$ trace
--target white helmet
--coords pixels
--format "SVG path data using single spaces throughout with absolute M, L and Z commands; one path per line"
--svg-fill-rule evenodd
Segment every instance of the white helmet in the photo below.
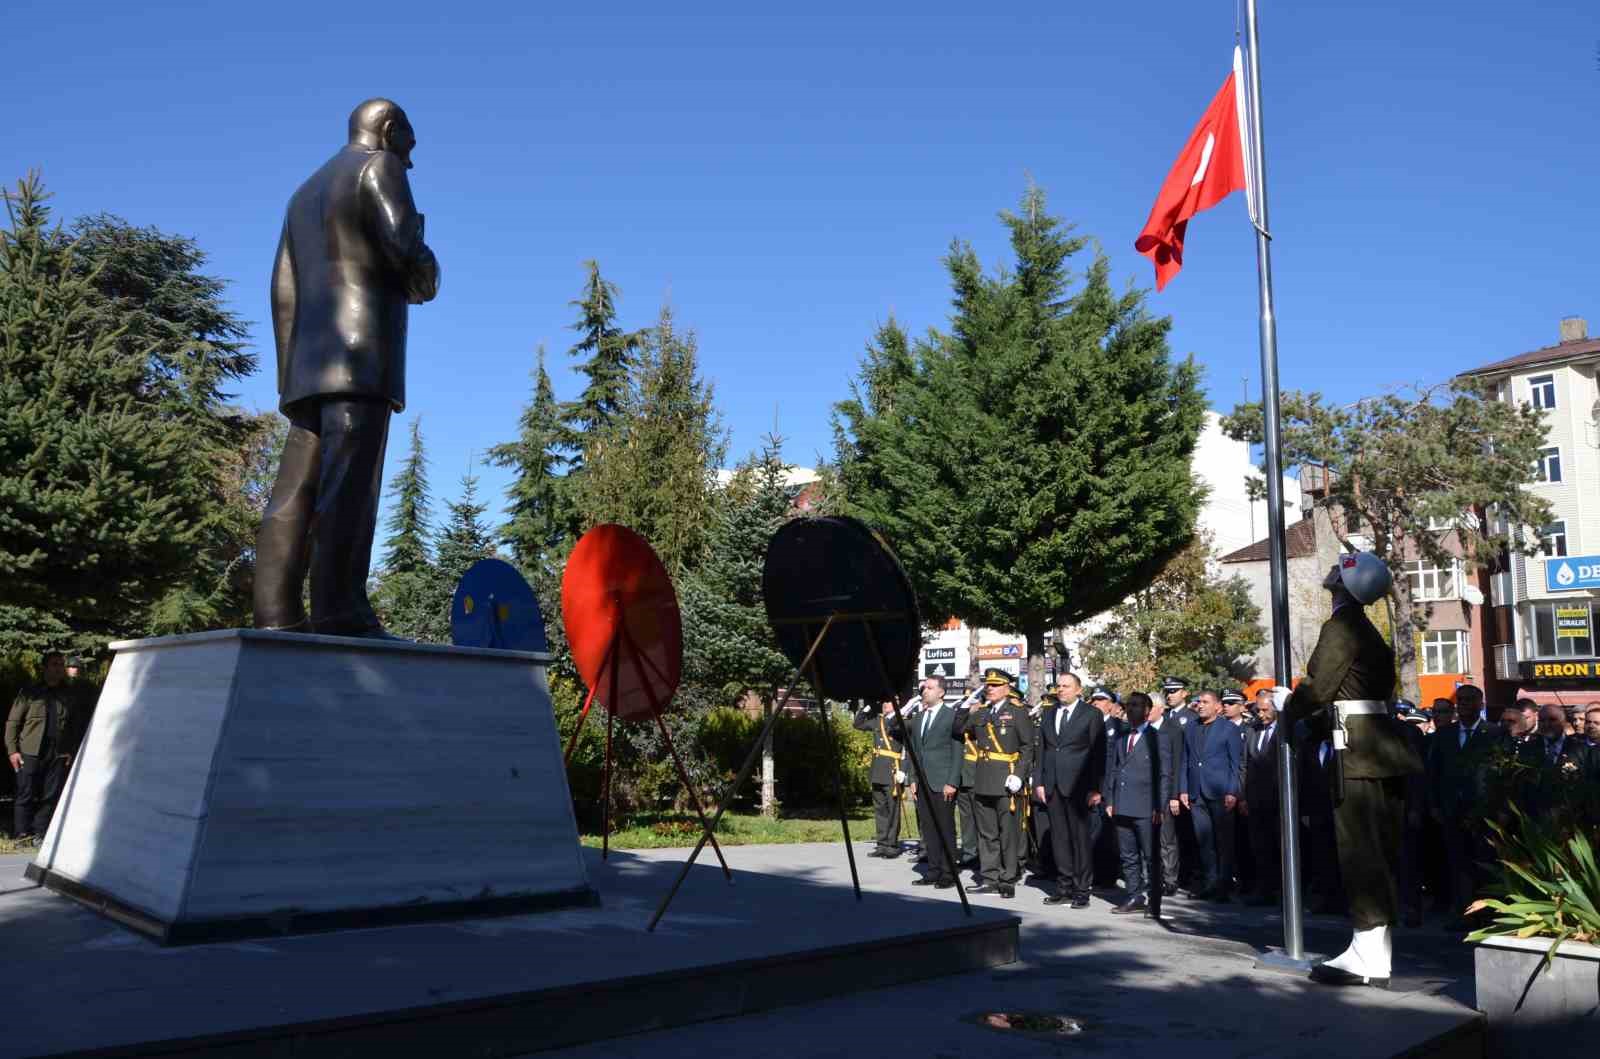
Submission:
M 1339 558 L 1338 571 L 1341 582 L 1350 595 L 1363 605 L 1369 605 L 1382 598 L 1391 589 L 1392 575 L 1387 565 L 1372 552 L 1343 553 Z

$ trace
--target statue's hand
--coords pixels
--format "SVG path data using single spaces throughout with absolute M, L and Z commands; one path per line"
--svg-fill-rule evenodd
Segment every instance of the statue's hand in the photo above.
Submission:
M 431 249 L 424 246 L 418 258 L 413 262 L 407 280 L 407 295 L 409 304 L 422 304 L 432 300 L 437 296 L 441 278 L 439 265 Z

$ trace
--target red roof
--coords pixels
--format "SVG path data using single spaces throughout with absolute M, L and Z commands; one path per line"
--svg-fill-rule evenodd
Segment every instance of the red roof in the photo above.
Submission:
M 1524 353 L 1461 373 L 1460 376 L 1475 376 L 1507 372 L 1591 356 L 1600 355 L 1600 337 L 1576 341 L 1566 342 Z
M 1315 555 L 1315 532 L 1313 519 L 1305 518 L 1286 526 L 1285 536 L 1286 557 L 1293 559 Z M 1225 563 L 1268 561 L 1270 553 L 1269 539 L 1263 539 L 1252 544 L 1221 557 L 1219 561 Z

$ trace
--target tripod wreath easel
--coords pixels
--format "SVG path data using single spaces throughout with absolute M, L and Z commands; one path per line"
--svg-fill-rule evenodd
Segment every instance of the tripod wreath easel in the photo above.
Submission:
M 785 655 L 795 663 L 795 670 L 720 802 L 716 816 L 679 871 L 646 929 L 654 931 L 722 816 L 750 775 L 763 745 L 802 676 L 815 693 L 834 764 L 834 788 L 855 898 L 863 899 L 850 835 L 837 740 L 824 698 L 847 700 L 881 693 L 896 700 L 895 683 L 910 684 L 920 644 L 920 623 L 909 581 L 882 539 L 854 519 L 836 517 L 823 519 L 797 519 L 782 525 L 770 543 L 762 581 L 769 623 Z M 908 732 L 905 742 L 921 792 L 932 798 L 919 751 Z M 937 814 L 929 814 L 938 840 L 954 863 L 954 836 L 946 834 Z M 872 656 L 876 673 L 864 676 L 849 666 L 851 658 Z M 956 887 L 965 915 L 973 914 L 963 888 Z M 882 641 L 891 640 L 894 655 L 886 659 Z

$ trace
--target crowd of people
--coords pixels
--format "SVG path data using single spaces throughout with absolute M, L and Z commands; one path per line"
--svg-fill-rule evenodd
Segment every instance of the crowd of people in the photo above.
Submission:
M 1075 674 L 1065 672 L 1037 704 L 1027 706 L 1009 674 L 991 668 L 976 694 L 953 704 L 941 677 L 928 677 L 909 703 L 884 702 L 857 715 L 855 726 L 874 735 L 873 791 L 876 832 L 871 857 L 900 858 L 902 809 L 915 803 L 920 844 L 913 851 L 918 884 L 949 889 L 970 868 L 969 891 L 1011 898 L 1025 881 L 1046 891 L 1045 903 L 1085 907 L 1092 891 L 1118 892 L 1115 913 L 1159 915 L 1163 897 L 1277 907 L 1282 897 L 1279 703 L 1270 688 L 1249 697 L 1237 690 L 1190 690 L 1182 678 L 1167 678 L 1156 695 L 1084 688 Z M 1600 701 L 1581 708 L 1522 700 L 1502 711 L 1487 710 L 1482 689 L 1463 683 L 1453 695 L 1420 707 L 1402 700 L 1390 706 L 1425 769 L 1404 779 L 1405 808 L 1398 887 L 1404 924 L 1418 927 L 1430 910 L 1454 930 L 1469 927 L 1463 912 L 1475 897 L 1492 857 L 1487 824 L 1496 814 L 1493 771 L 1512 760 L 1527 774 L 1551 773 L 1600 782 Z M 1301 731 L 1294 740 L 1303 890 L 1311 913 L 1343 914 L 1347 906 L 1336 843 L 1333 740 Z M 921 798 L 906 742 L 912 743 L 934 796 Z M 1538 784 L 1523 783 L 1530 804 Z

